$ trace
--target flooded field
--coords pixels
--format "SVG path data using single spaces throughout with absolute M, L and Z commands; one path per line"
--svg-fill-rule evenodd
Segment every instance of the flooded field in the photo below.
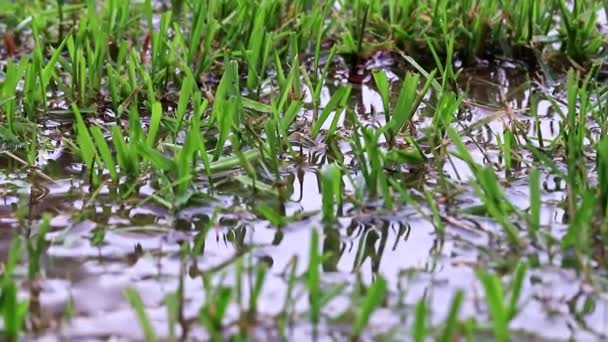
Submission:
M 608 45 L 604 9 L 599 2 L 550 0 L 534 2 L 482 1 L 340 1 L 330 2 L 268 0 L 245 2 L 150 1 L 58 2 L 51 5 L 1 4 L 2 31 L 0 106 L 0 317 L 3 339 L 36 341 L 204 341 L 208 340 L 551 341 L 592 341 L 608 339 L 608 216 L 608 122 L 604 62 Z

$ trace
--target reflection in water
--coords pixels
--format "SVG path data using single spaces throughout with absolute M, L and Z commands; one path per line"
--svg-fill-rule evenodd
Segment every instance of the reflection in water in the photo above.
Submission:
M 352 272 L 360 272 L 363 264 L 369 259 L 371 267 L 370 271 L 375 274 L 379 272 L 381 262 L 387 242 L 389 238 L 389 229 L 395 234 L 392 238 L 394 240 L 392 247 L 394 252 L 401 240 L 407 240 L 411 228 L 409 224 L 398 223 L 387 221 L 380 221 L 378 226 L 372 222 L 361 222 L 357 219 L 353 219 L 350 224 L 346 229 L 347 236 L 342 240 L 339 230 L 332 227 L 325 227 L 324 234 L 323 252 L 328 256 L 323 265 L 323 270 L 327 272 L 334 272 L 338 271 L 338 265 L 341 258 L 344 254 L 355 253 L 354 262 L 352 268 Z M 357 241 L 357 247 L 353 249 L 354 245 L 353 241 Z
M 569 312 L 579 325 L 583 329 L 592 333 L 602 339 L 608 339 L 608 332 L 603 329 L 598 331 L 595 330 L 598 322 L 589 322 L 589 320 L 595 318 L 593 314 L 599 310 L 605 311 L 603 317 L 608 317 L 608 306 L 604 303 L 600 303 L 598 309 L 598 296 L 583 289 L 580 289 L 574 296 L 567 300 Z M 606 322 L 600 322 L 602 327 Z
M 464 307 L 464 316 L 485 317 L 474 295 L 479 292 L 474 269 L 481 264 L 494 267 L 504 242 L 493 223 L 482 217 L 471 215 L 463 219 L 472 228 L 469 232 L 452 221 L 446 221 L 448 239 L 437 237 L 432 223 L 408 206 L 385 212 L 378 212 L 376 207 L 362 208 L 347 201 L 338 213 L 339 223 L 332 226 L 323 225 L 318 214 L 321 208 L 319 169 L 336 160 L 351 166 L 352 152 L 345 142 L 328 140 L 321 144 L 294 133 L 290 139 L 299 155 L 294 169 L 285 168 L 281 182 L 285 199 L 247 191 L 227 173 L 223 175 L 217 196 L 205 194 L 207 183 L 201 183 L 202 194 L 194 194 L 188 207 L 175 214 L 160 206 L 141 201 L 156 191 L 152 183 L 138 190 L 140 197 L 129 201 L 117 200 L 111 191 L 102 190 L 94 200 L 78 179 L 81 167 L 66 150 L 59 148 L 57 153 L 48 153 L 41 170 L 58 181 L 54 183 L 28 179 L 17 164 L 6 158 L 0 158 L 0 258 L 5 259 L 9 242 L 20 224 L 16 214 L 23 196 L 28 219 L 34 223 L 45 212 L 53 213 L 52 230 L 48 237 L 52 243 L 42 258 L 44 273 L 36 283 L 24 283 L 22 294 L 31 298 L 31 330 L 34 334 L 60 332 L 66 340 L 119 337 L 136 340 L 142 338 L 133 326 L 136 319 L 123 298 L 123 289 L 134 286 L 141 293 L 159 336 L 167 336 L 165 297 L 183 287 L 184 312 L 180 313 L 181 329 L 191 337 L 209 338 L 202 332 L 196 331 L 183 322 L 197 320 L 202 305 L 207 302 L 208 293 L 201 278 L 233 289 L 235 261 L 247 266 L 263 264 L 268 267 L 268 281 L 261 292 L 260 311 L 268 316 L 276 315 L 286 290 L 285 272 L 295 265 L 298 277 L 305 274 L 309 255 L 311 230 L 318 229 L 321 237 L 323 285 L 360 276 L 367 283 L 380 274 L 388 280 L 392 300 L 399 300 L 404 312 L 422 298 L 429 298 L 434 321 L 440 321 L 455 290 L 475 288 Z M 459 84 L 469 97 L 459 114 L 456 128 L 469 131 L 465 140 L 476 161 L 502 170 L 505 160 L 498 147 L 506 129 L 512 130 L 518 145 L 530 143 L 541 148 L 560 135 L 561 119 L 549 102 L 535 92 L 529 75 L 513 65 L 505 63 L 463 70 Z M 528 301 L 512 327 L 531 330 L 549 338 L 565 336 L 605 338 L 606 300 L 587 288 L 577 276 L 550 273 L 529 276 L 524 291 Z M 477 197 L 465 182 L 471 175 L 465 163 L 453 158 L 443 169 L 391 170 L 391 176 L 407 185 L 408 190 L 434 191 L 438 173 L 443 171 L 454 180 L 461 179 L 453 207 L 441 208 L 441 213 L 458 214 L 459 206 L 479 205 Z M 543 206 L 541 222 L 558 241 L 565 232 L 565 213 L 561 206 L 566 182 L 542 169 Z M 353 88 L 355 115 L 365 125 L 384 126 L 383 104 L 368 76 Z M 513 176 L 504 178 L 509 198 L 524 211 L 529 207 L 526 168 L 531 157 L 523 151 L 513 151 L 521 155 L 513 164 Z M 261 203 L 268 204 L 279 214 L 291 220 L 278 229 L 255 215 L 255 207 Z M 417 131 L 422 132 L 430 124 L 433 105 L 431 97 L 426 109 L 414 116 Z M 250 268 L 246 268 L 242 286 L 245 297 L 252 282 Z M 548 255 L 538 263 L 567 262 L 565 255 Z M 349 116 L 343 114 L 338 127 L 344 135 L 349 135 Z M 322 90 L 321 107 L 329 100 L 334 85 L 327 85 Z M 230 307 L 228 317 L 238 323 L 239 308 Z M 293 304 L 303 316 L 309 309 L 304 301 Z M 344 176 L 346 196 L 354 192 L 351 180 Z M 305 109 L 297 119 L 311 121 L 313 113 Z M 372 63 L 364 68 L 387 68 L 391 63 Z M 351 306 L 348 298 L 339 298 L 334 305 Z M 194 251 L 187 259 L 180 256 L 185 246 Z M 306 327 L 293 335 L 308 337 Z M 556 329 L 542 329 L 556 324 Z

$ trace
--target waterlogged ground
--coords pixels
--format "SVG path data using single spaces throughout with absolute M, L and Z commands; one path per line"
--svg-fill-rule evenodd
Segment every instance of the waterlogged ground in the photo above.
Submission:
M 482 326 L 489 321 L 482 288 L 475 273 L 478 268 L 499 273 L 522 260 L 532 264 L 524 282 L 519 312 L 510 325 L 514 341 L 596 340 L 608 338 L 608 303 L 602 281 L 590 283 L 569 266 L 568 256 L 556 246 L 531 246 L 520 252 L 513 252 L 500 226 L 482 215 L 461 210 L 481 204 L 471 185 L 472 173 L 465 163 L 454 157 L 439 170 L 431 163 L 397 171 L 420 196 L 426 191 L 444 193 L 436 178 L 441 171 L 449 175 L 450 197 L 438 202 L 446 233 L 443 237 L 436 233 L 425 201 L 388 210 L 381 209 L 382 203 L 368 203 L 360 210 L 346 199 L 337 226 L 322 228 L 319 170 L 333 158 L 321 136 L 316 142 L 297 131 L 289 138 L 301 153 L 299 160 L 286 161 L 281 182 L 290 195 L 286 201 L 239 183 L 235 177 L 243 171 L 226 171 L 215 178 L 216 196 L 209 196 L 207 179 L 196 181 L 199 190 L 185 210 L 175 213 L 149 199 L 156 185 L 150 182 L 138 189 L 139 195 L 122 201 L 106 185 L 92 194 L 81 174 L 82 166 L 71 154 L 64 141 L 70 132 L 71 114 L 61 114 L 66 105 L 58 98 L 57 111 L 48 113 L 40 126 L 46 145 L 39 163 L 41 172 L 26 168 L 9 154 L 0 157 L 0 255 L 6 256 L 13 233 L 37 227 L 42 213 L 52 212 L 49 245 L 41 257 L 42 278 L 32 284 L 25 279 L 26 269 L 21 267 L 21 295 L 30 299 L 27 339 L 48 341 L 61 340 L 143 340 L 133 309 L 124 298 L 124 288 L 133 287 L 140 293 L 159 338 L 170 336 L 165 297 L 183 288 L 183 311 L 179 318 L 177 337 L 187 330 L 187 339 L 203 340 L 209 337 L 197 321 L 201 308 L 207 299 L 203 279 L 206 275 L 213 284 L 236 287 L 237 262 L 248 266 L 265 263 L 269 269 L 259 297 L 257 322 L 251 324 L 254 339 L 269 340 L 277 339 L 277 319 L 284 309 L 289 288 L 287 280 L 293 265 L 296 275 L 306 274 L 310 250 L 311 230 L 319 230 L 321 250 L 329 255 L 322 267 L 323 292 L 339 292 L 324 309 L 318 336 L 323 340 L 340 340 L 350 336 L 358 279 L 369 285 L 378 274 L 388 281 L 389 294 L 383 306 L 374 313 L 364 337 L 397 341 L 409 338 L 415 304 L 426 297 L 434 324 L 444 321 L 457 289 L 466 291 L 460 318 L 475 318 Z M 502 141 L 505 125 L 518 124 L 516 138 L 540 147 L 558 135 L 561 121 L 545 95 L 562 104 L 565 97 L 561 78 L 549 84 L 534 71 L 512 61 L 497 60 L 462 69 L 458 85 L 467 96 L 459 110 L 454 127 L 469 133 L 462 137 L 478 164 L 493 165 L 511 203 L 526 210 L 530 200 L 528 172 L 533 161 L 529 152 L 522 148 L 507 177 L 496 137 Z M 357 71 L 361 83 L 352 84 L 351 103 L 361 121 L 377 127 L 383 124 L 382 101 L 373 84 L 370 69 L 385 69 L 391 79 L 400 80 L 410 66 L 398 55 L 378 53 Z M 563 203 L 565 183 L 548 168 L 541 167 L 542 200 L 541 225 L 558 242 L 566 231 Z M 290 296 L 293 304 L 287 329 L 290 340 L 309 340 L 312 334 L 307 297 L 298 284 Z M 257 216 L 254 207 L 265 202 L 288 216 L 301 215 L 282 229 Z M 412 120 L 420 138 L 431 121 L 426 110 L 434 105 L 426 102 Z M 337 84 L 348 82 L 347 72 L 337 67 L 323 94 L 323 101 L 328 101 Z M 232 303 L 228 310 L 224 333 L 238 333 L 240 321 L 238 306 Z M 311 110 L 300 111 L 296 124 L 304 132 L 310 128 Z M 184 244 L 202 249 L 199 257 L 181 257 Z M 254 273 L 246 266 L 241 285 L 245 288 L 253 287 Z M 338 144 L 347 166 L 353 158 L 349 144 Z M 338 121 L 339 133 L 347 136 L 353 132 L 347 122 Z M 346 194 L 354 192 L 350 177 L 344 177 Z M 557 167 L 566 168 L 562 159 L 556 158 Z M 350 173 L 356 181 L 358 169 L 351 168 Z M 514 222 L 520 228 L 526 222 Z

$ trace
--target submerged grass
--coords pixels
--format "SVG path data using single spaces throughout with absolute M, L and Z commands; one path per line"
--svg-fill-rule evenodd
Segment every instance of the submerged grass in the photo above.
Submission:
M 212 341 L 257 339 L 270 322 L 280 340 L 292 339 L 293 326 L 310 325 L 314 339 L 347 325 L 346 337 L 355 340 L 403 334 L 403 330 L 376 332 L 373 317 L 395 298 L 394 284 L 382 275 L 380 261 L 387 248 L 389 225 L 376 222 L 409 215 L 411 209 L 434 226 L 439 251 L 459 227 L 473 231 L 465 220 L 479 217 L 491 241 L 508 241 L 508 247 L 480 248 L 484 257 L 495 257 L 511 276 L 508 287 L 500 274 L 478 267 L 477 278 L 483 289 L 489 317 L 462 317 L 463 306 L 474 299 L 469 291 L 455 290 L 446 316 L 439 320 L 431 316 L 435 308 L 426 293 L 408 313 L 413 341 L 490 337 L 498 341 L 509 341 L 530 269 L 541 265 L 511 259 L 529 259 L 533 253 L 576 255 L 576 269 L 590 285 L 598 281 L 592 271 L 606 264 L 608 157 L 605 84 L 600 81 L 606 50 L 606 34 L 597 24 L 601 2 L 553 0 L 526 1 L 366 0 L 317 2 L 308 0 L 204 1 L 172 1 L 168 8 L 150 0 L 135 2 L 112 0 L 96 3 L 0 3 L 0 17 L 5 18 L 2 84 L 0 88 L 0 144 L 4 158 L 18 162 L 30 185 L 30 201 L 14 209 L 21 230 L 9 248 L 2 274 L 0 305 L 3 333 L 12 340 L 35 333 L 34 309 L 19 295 L 44 278 L 43 258 L 50 243 L 51 217 L 33 211 L 40 180 L 54 179 L 44 173 L 49 150 L 66 147 L 78 168 L 70 177 L 80 181 L 81 212 L 70 214 L 75 222 L 97 221 L 97 205 L 106 201 L 120 207 L 153 203 L 167 210 L 167 219 L 146 231 L 177 231 L 188 208 L 213 206 L 213 212 L 190 244 L 187 236 L 179 249 L 180 277 L 185 277 L 185 264 L 192 265 L 188 275 L 201 281 L 205 299 L 195 319 L 184 317 L 184 279 L 166 300 L 169 340 L 184 339 L 198 326 Z M 536 108 L 530 109 L 537 135 L 522 134 L 524 109 L 512 110 L 507 94 L 500 94 L 501 109 L 467 124 L 472 105 L 462 84 L 464 67 L 507 60 L 528 71 L 542 71 L 547 80 L 565 80 L 550 94 L 535 84 L 530 107 L 537 106 L 542 96 L 560 119 L 555 137 L 543 137 Z M 296 256 L 282 273 L 285 290 L 281 312 L 269 318 L 264 314 L 265 294 L 278 281 L 270 260 L 252 256 L 265 248 L 247 240 L 253 220 L 264 219 L 274 232 L 273 247 L 299 225 L 323 227 L 310 229 L 308 263 L 302 273 Z M 565 197 L 555 201 L 564 211 L 565 235 L 556 237 L 544 218 L 546 172 L 564 179 Z M 226 263 L 203 271 L 195 267 L 204 255 L 208 234 L 228 228 L 223 240 L 237 251 Z M 301 178 L 307 173 L 318 173 L 317 189 L 300 189 L 300 197 L 311 190 L 320 194 L 318 213 L 293 209 L 291 174 Z M 124 291 L 147 341 L 164 339 L 148 316 L 142 296 L 132 286 Z M 331 284 L 325 275 L 335 272 L 348 243 L 355 251 L 352 269 L 357 279 Z M 362 114 L 352 100 L 364 87 L 378 92 L 381 106 Z M 385 68 L 373 66 L 373 54 L 380 51 L 408 68 L 396 77 Z M 526 173 L 529 204 L 514 203 L 508 190 Z M 328 313 L 336 297 L 357 304 L 332 322 Z M 102 249 L 109 220 L 93 232 L 92 244 Z M 498 122 L 501 128 L 482 144 L 473 135 Z M 17 273 L 24 243 L 27 248 L 27 283 Z M 374 280 L 367 283 L 360 278 L 369 260 Z M 413 228 L 400 228 L 397 240 Z M 462 161 L 468 170 L 454 166 L 455 160 Z M 352 225 L 343 229 L 345 218 L 352 219 Z M 500 155 L 495 164 L 489 151 Z M 38 222 L 35 236 L 28 230 Z

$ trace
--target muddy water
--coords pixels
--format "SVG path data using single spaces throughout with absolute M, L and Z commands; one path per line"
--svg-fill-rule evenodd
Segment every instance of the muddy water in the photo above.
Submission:
M 586 284 L 574 271 L 560 266 L 567 261 L 555 251 L 534 247 L 520 255 L 512 255 L 500 227 L 485 217 L 456 213 L 458 209 L 480 204 L 470 185 L 471 172 L 459 159 L 417 177 L 425 189 L 433 189 L 437 173 L 445 172 L 461 190 L 453 201 L 441 209 L 447 218 L 447 235 L 438 237 L 432 224 L 415 208 L 407 206 L 380 212 L 375 204 L 360 210 L 346 203 L 338 227 L 323 229 L 320 220 L 319 170 L 327 161 L 323 146 L 303 148 L 307 164 L 286 169 L 284 179 L 292 193 L 280 207 L 288 216 L 306 212 L 306 216 L 279 230 L 253 214 L 254 206 L 262 201 L 277 206 L 276 199 L 253 193 L 229 177 L 214 198 L 205 198 L 176 214 L 150 201 L 142 201 L 154 191 L 152 184 L 144 185 L 135 200 L 119 201 L 105 188 L 94 199 L 79 174 L 81 167 L 58 141 L 39 161 L 40 169 L 54 180 L 49 182 L 6 155 L 0 161 L 0 255 L 5 256 L 11 238 L 18 229 L 35 228 L 43 212 L 53 213 L 49 245 L 42 257 L 42 278 L 34 283 L 22 282 L 22 295 L 32 301 L 28 338 L 34 340 L 139 340 L 143 338 L 133 312 L 122 294 L 126 287 L 138 289 L 159 337 L 169 336 L 165 298 L 182 284 L 184 291 L 183 319 L 177 328 L 178 336 L 187 328 L 190 340 L 205 340 L 208 336 L 195 321 L 207 297 L 199 274 L 219 269 L 212 278 L 213 283 L 235 286 L 235 261 L 240 255 L 245 265 L 267 263 L 269 272 L 261 294 L 255 336 L 260 339 L 276 339 L 275 316 L 281 313 L 286 294 L 286 271 L 297 257 L 297 274 L 305 273 L 310 247 L 311 228 L 320 230 L 322 251 L 332 255 L 323 265 L 322 280 L 325 288 L 344 284 L 347 289 L 325 308 L 320 335 L 327 339 L 345 337 L 350 329 L 342 315 L 351 309 L 353 286 L 358 279 L 369 284 L 378 273 L 389 281 L 390 294 L 387 306 L 372 317 L 368 336 L 390 332 L 398 340 L 407 336 L 412 319 L 412 308 L 422 298 L 429 298 L 433 323 L 443 321 L 455 291 L 465 289 L 466 299 L 461 317 L 487 322 L 481 287 L 475 277 L 476 268 L 501 270 L 505 264 L 528 258 L 536 260 L 525 282 L 520 312 L 511 325 L 518 340 L 597 339 L 607 337 L 608 303 L 601 291 Z M 510 200 L 519 208 L 529 207 L 527 175 L 530 164 L 522 161 L 507 177 L 497 143 L 506 125 L 521 124 L 521 137 L 540 137 L 549 141 L 559 134 L 560 118 L 540 95 L 535 76 L 513 63 L 497 62 L 462 70 L 459 87 L 468 94 L 454 127 L 471 130 L 464 140 L 477 162 L 494 166 Z M 565 195 L 563 181 L 541 168 L 543 189 L 542 225 L 558 240 L 565 232 L 564 213 L 559 204 Z M 368 76 L 354 87 L 352 103 L 362 121 L 375 126 L 383 125 L 382 103 Z M 306 296 L 294 297 L 294 323 L 289 330 L 290 338 L 310 338 Z M 403 73 L 403 66 L 384 56 L 361 69 L 385 68 L 395 80 Z M 193 245 L 207 226 L 211 225 L 204 239 L 204 251 L 199 257 L 179 257 L 184 244 Z M 237 332 L 238 307 L 229 307 L 226 332 Z M 413 118 L 421 132 L 431 121 L 423 110 Z M 327 102 L 335 84 L 324 89 L 322 104 Z M 310 122 L 311 112 L 304 110 L 298 120 Z M 253 274 L 245 273 L 244 288 L 251 286 Z M 353 193 L 353 187 L 345 177 L 346 193 Z M 345 159 L 352 158 L 349 148 L 344 144 Z M 346 80 L 337 73 L 336 85 Z M 523 150 L 522 160 L 532 160 Z M 541 139 L 529 139 L 539 147 Z

